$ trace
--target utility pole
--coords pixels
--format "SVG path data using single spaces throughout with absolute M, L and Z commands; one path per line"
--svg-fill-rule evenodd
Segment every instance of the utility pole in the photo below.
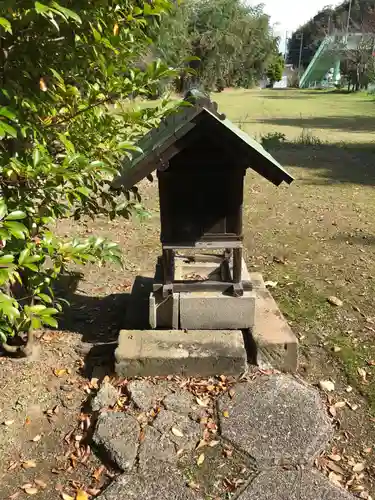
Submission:
M 303 37 L 304 39 L 303 30 L 300 35 L 300 46 L 299 59 L 298 70 L 300 73 L 301 67 L 302 56 L 303 42 Z
M 286 31 L 285 36 L 285 42 L 284 59 L 284 63 L 286 63 L 287 58 L 288 42 L 288 31 Z
M 349 0 L 348 16 L 347 21 L 346 33 L 346 37 L 348 38 L 350 22 L 351 13 L 352 5 L 352 0 Z

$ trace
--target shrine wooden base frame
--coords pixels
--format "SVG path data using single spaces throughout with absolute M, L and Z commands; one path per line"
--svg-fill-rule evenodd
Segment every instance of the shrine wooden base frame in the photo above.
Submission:
M 227 293 L 237 297 L 243 296 L 244 291 L 252 291 L 252 283 L 247 281 L 242 281 L 242 256 L 243 250 L 241 242 L 227 241 L 229 242 L 210 242 L 209 244 L 189 245 L 163 245 L 161 262 L 163 279 L 163 283 L 155 283 L 153 287 L 154 292 L 161 292 L 164 298 L 173 293 L 188 292 L 203 292 L 207 291 Z M 208 280 L 175 280 L 175 258 L 176 250 L 192 248 L 208 248 L 212 249 L 225 248 L 220 266 L 222 279 L 221 281 L 206 279 Z M 230 271 L 230 264 L 231 258 L 233 262 L 232 273 Z

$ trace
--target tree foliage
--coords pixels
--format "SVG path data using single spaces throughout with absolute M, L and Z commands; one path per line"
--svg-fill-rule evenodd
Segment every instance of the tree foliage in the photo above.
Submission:
M 272 35 L 268 16 L 263 13 L 262 7 L 252 7 L 239 0 L 186 0 L 182 5 L 177 7 L 173 16 L 166 19 L 162 22 L 157 44 L 157 54 L 163 58 L 169 64 L 175 64 L 187 57 L 191 57 L 189 64 L 195 71 L 194 83 L 209 89 L 222 88 L 226 86 L 238 86 L 249 87 L 262 77 L 271 58 L 276 54 L 278 40 Z
M 284 67 L 284 59 L 283 57 L 280 53 L 271 63 L 268 68 L 267 72 L 267 76 L 270 82 L 270 85 L 273 86 L 274 84 L 282 79 Z
M 147 49 L 152 34 L 161 16 L 171 8 L 170 0 L 137 1 L 127 0 L 65 0 L 37 2 L 29 0 L 3 0 L 0 5 L 0 313 L 0 341 L 8 348 L 6 342 L 10 336 L 24 332 L 29 333 L 43 325 L 58 326 L 56 317 L 61 310 L 61 300 L 55 296 L 53 284 L 70 263 L 105 262 L 120 262 L 120 254 L 116 245 L 101 238 L 60 240 L 50 231 L 55 221 L 62 218 L 104 215 L 111 218 L 118 216 L 128 217 L 141 209 L 139 194 L 135 188 L 132 192 L 111 189 L 112 178 L 117 175 L 123 156 L 132 154 L 135 139 L 155 124 L 170 109 L 167 101 L 152 109 L 133 110 L 126 101 L 127 96 L 151 96 L 161 80 L 174 77 L 175 73 L 166 65 L 155 59 L 141 69 L 138 63 Z

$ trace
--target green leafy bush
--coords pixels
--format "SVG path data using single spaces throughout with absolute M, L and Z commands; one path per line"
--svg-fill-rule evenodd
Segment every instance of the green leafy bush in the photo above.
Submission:
M 176 73 L 160 61 L 154 61 L 140 70 L 138 62 L 148 46 L 150 26 L 154 32 L 160 16 L 171 8 L 170 0 L 137 1 L 123 0 L 68 0 L 39 2 L 4 0 L 0 7 L 0 156 L 0 342 L 10 351 L 16 350 L 7 343 L 9 337 L 24 333 L 31 339 L 33 330 L 44 325 L 55 327 L 63 303 L 54 294 L 54 283 L 70 263 L 105 262 L 120 263 L 120 253 L 116 245 L 101 238 L 60 240 L 50 229 L 57 220 L 72 217 L 76 219 L 86 216 L 128 217 L 133 213 L 141 210 L 140 197 L 136 188 L 129 192 L 111 187 L 112 180 L 118 173 L 122 158 L 136 150 L 133 142 L 148 129 L 154 126 L 172 108 L 167 100 L 152 109 L 136 109 L 129 105 L 129 97 L 152 96 L 162 81 L 176 77 Z
M 261 136 L 261 143 L 265 148 L 270 147 L 274 147 L 279 145 L 285 142 L 286 140 L 286 135 L 282 133 L 278 132 L 271 132 Z

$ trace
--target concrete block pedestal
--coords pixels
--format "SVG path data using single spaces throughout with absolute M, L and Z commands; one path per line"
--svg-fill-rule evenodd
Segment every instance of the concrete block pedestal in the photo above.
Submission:
M 164 299 L 159 293 L 151 293 L 149 303 L 149 320 L 151 329 L 164 328 L 177 330 L 178 328 L 190 330 L 232 330 L 252 328 L 254 324 L 255 312 L 255 292 L 245 292 L 242 297 L 235 297 L 218 292 L 185 292 L 183 293 L 175 293 Z
M 122 377 L 169 375 L 178 374 L 188 376 L 240 375 L 246 369 L 246 359 L 261 365 L 265 361 L 278 370 L 289 372 L 296 372 L 298 360 L 298 341 L 279 309 L 270 292 L 266 289 L 262 276 L 258 273 L 249 273 L 243 261 L 243 278 L 253 284 L 253 291 L 244 293 L 243 297 L 235 297 L 218 292 L 193 292 L 175 293 L 164 299 L 160 293 L 150 292 L 145 296 L 134 297 L 132 310 L 138 310 L 137 302 L 142 305 L 148 297 L 148 320 L 150 329 L 142 330 L 138 329 L 121 331 L 116 352 L 116 373 Z M 185 279 L 186 274 L 199 275 L 205 278 L 214 276 L 215 280 L 222 271 L 218 265 L 219 259 L 211 256 L 211 260 L 200 262 L 193 262 L 181 259 L 177 279 Z
M 236 297 L 214 292 L 191 292 L 189 293 L 180 293 L 180 327 L 183 329 L 195 330 L 200 329 L 210 329 L 214 330 L 227 329 L 244 329 L 253 327 L 254 323 L 255 309 L 255 292 L 244 292 L 243 297 Z

